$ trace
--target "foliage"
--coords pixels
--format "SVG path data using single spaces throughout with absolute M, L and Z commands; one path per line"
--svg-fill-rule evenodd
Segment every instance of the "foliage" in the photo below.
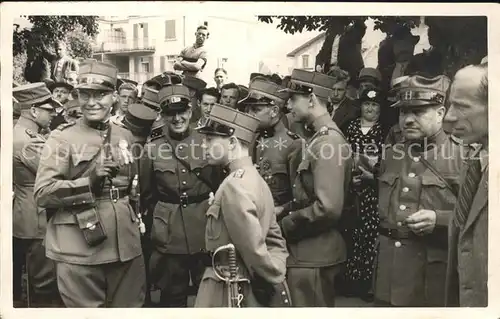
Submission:
M 436 40 L 432 45 L 443 54 L 445 63 L 445 74 L 451 76 L 461 67 L 468 64 L 477 63 L 487 54 L 487 27 L 486 18 L 481 16 L 459 17 L 425 17 L 425 22 L 429 27 L 429 33 L 436 34 Z M 405 26 L 412 28 L 419 25 L 420 17 L 416 16 L 373 16 L 367 17 L 355 16 L 258 16 L 258 20 L 265 23 L 273 23 L 276 18 L 279 22 L 277 28 L 289 34 L 299 33 L 305 30 L 310 31 L 327 31 L 327 37 L 334 37 L 338 34 L 342 34 L 348 27 L 356 22 L 362 22 L 371 17 L 375 22 L 374 28 L 390 35 L 397 26 Z M 326 45 L 333 41 L 324 40 Z
M 23 16 L 31 22 L 32 26 L 28 29 L 20 29 L 17 24 L 14 29 L 13 50 L 13 55 L 16 55 L 27 50 L 28 48 L 33 49 L 38 53 L 45 47 L 52 45 L 57 41 L 64 39 L 68 33 L 79 29 L 85 34 L 92 37 L 98 33 L 97 16 Z
M 92 47 L 91 45 L 92 39 L 90 36 L 83 32 L 82 28 L 79 27 L 73 31 L 67 34 L 67 35 L 64 39 L 67 45 L 68 53 L 71 57 L 76 58 L 92 58 Z
M 13 57 L 13 81 L 14 81 L 21 85 L 26 84 L 27 82 L 24 78 L 24 68 L 26 63 L 27 57 L 26 53 L 21 53 Z

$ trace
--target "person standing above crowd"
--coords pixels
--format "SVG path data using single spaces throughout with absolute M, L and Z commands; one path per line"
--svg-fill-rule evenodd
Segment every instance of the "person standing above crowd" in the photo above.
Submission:
M 345 198 L 347 194 L 351 180 L 352 160 L 350 156 L 350 148 L 340 130 L 332 120 L 327 108 L 328 99 L 331 95 L 336 79 L 320 73 L 294 69 L 286 90 L 291 94 L 288 106 L 293 119 L 311 127 L 305 150 L 296 154 L 292 161 L 294 174 L 290 177 L 293 182 L 293 200 L 283 208 L 280 224 L 290 252 L 287 275 L 293 304 L 299 307 L 331 307 L 335 305 L 334 278 L 339 272 L 346 259 L 346 250 L 345 243 L 337 227 L 343 211 Z
M 175 62 L 174 66 L 174 70 L 181 71 L 184 76 L 189 75 L 195 77 L 200 77 L 200 73 L 203 71 L 206 66 L 207 62 L 207 52 L 204 43 L 208 39 L 209 35 L 208 29 L 206 25 L 202 25 L 197 28 L 195 35 L 196 41 L 194 44 L 183 49 L 180 54 L 179 60 Z
M 67 307 L 140 307 L 144 304 L 145 288 L 145 272 L 140 239 L 141 220 L 135 214 L 129 200 L 136 168 L 131 151 L 134 138 L 129 130 L 109 122 L 112 105 L 119 99 L 116 88 L 118 70 L 112 65 L 100 62 L 82 64 L 78 80 L 79 102 L 84 117 L 76 121 L 62 125 L 51 133 L 44 147 L 36 178 L 34 194 L 37 205 L 50 211 L 45 243 L 47 257 L 55 261 L 58 286 L 62 300 Z
M 221 90 L 224 84 L 226 83 L 227 79 L 227 71 L 223 68 L 217 68 L 214 73 L 214 79 L 216 86 L 216 88 L 219 94 L 221 93 Z
M 57 306 L 58 296 L 54 262 L 46 257 L 43 242 L 45 235 L 47 223 L 46 211 L 37 206 L 34 196 L 34 185 L 45 139 L 43 135 L 39 134 L 40 130 L 48 127 L 55 116 L 55 109 L 61 105 L 53 98 L 45 84 L 41 82 L 19 86 L 13 89 L 13 96 L 21 110 L 21 116 L 14 127 L 13 138 L 13 190 L 14 194 L 13 209 L 13 298 L 15 307 L 21 304 L 22 286 L 22 270 L 24 265 L 27 272 L 28 307 L 46 307 L 52 305 Z
M 488 307 L 488 176 L 489 172 L 488 93 L 488 62 L 479 65 L 469 66 L 458 71 L 451 86 L 449 101 L 450 107 L 444 119 L 453 126 L 453 135 L 459 138 L 466 144 L 473 146 L 473 150 L 463 168 L 460 181 L 461 186 L 457 202 L 449 228 L 450 234 L 447 279 L 447 306 L 474 307 Z
M 169 85 L 162 88 L 158 94 L 162 117 L 165 123 L 160 134 L 153 136 L 141 162 L 141 191 L 147 206 L 152 214 L 151 238 L 153 249 L 149 263 L 151 282 L 161 290 L 160 307 L 186 307 L 190 278 L 197 289 L 200 282 L 204 268 L 201 260 L 203 256 L 200 252 L 204 247 L 205 214 L 208 208 L 209 193 L 216 191 L 222 179 L 222 169 L 209 166 L 201 147 L 203 136 L 191 128 L 190 119 L 192 115 L 191 100 L 189 89 L 183 85 Z
M 375 306 L 426 307 L 441 307 L 445 305 L 445 284 L 447 257 L 447 226 L 457 199 L 458 181 L 464 151 L 461 145 L 444 132 L 442 128 L 444 116 L 446 112 L 445 102 L 450 80 L 445 76 L 430 78 L 419 76 L 410 76 L 405 78 L 395 86 L 397 100 L 393 107 L 400 108 L 400 125 L 403 140 L 385 149 L 385 156 L 381 163 L 378 176 L 379 182 L 379 198 L 378 207 L 380 216 L 379 243 L 375 279 Z

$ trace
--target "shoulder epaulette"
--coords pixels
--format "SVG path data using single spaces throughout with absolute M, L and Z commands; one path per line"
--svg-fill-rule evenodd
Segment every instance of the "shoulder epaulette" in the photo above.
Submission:
M 232 175 L 237 178 L 241 178 L 244 174 L 245 170 L 243 169 L 240 169 L 236 170 L 234 174 Z
M 287 135 L 291 137 L 291 138 L 295 140 L 300 138 L 301 137 L 297 134 L 289 130 L 287 130 Z
M 63 123 L 59 125 L 56 129 L 61 131 L 67 129 L 67 128 L 72 126 L 76 124 L 76 122 L 75 121 L 71 121 L 67 123 Z
M 36 138 L 38 135 L 38 134 L 29 129 L 27 129 L 25 130 L 28 135 L 32 138 Z

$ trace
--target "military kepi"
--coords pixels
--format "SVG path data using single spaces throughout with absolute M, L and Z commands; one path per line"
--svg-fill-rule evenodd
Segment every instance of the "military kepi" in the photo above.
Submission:
M 313 72 L 297 69 L 293 69 L 290 80 L 286 84 L 286 88 L 280 91 L 286 92 L 284 91 L 294 94 L 309 94 L 313 93 L 317 96 L 321 98 L 327 99 L 331 95 L 333 87 L 336 84 L 337 80 L 335 77 L 329 76 L 322 73 L 317 72 Z
M 189 90 L 186 86 L 182 85 L 172 85 L 164 87 L 159 91 L 158 96 L 161 112 L 167 115 L 175 115 L 176 113 L 183 112 L 190 108 L 190 97 Z
M 101 62 L 88 62 L 90 63 L 85 63 L 80 66 L 78 78 L 78 84 L 75 88 L 79 89 L 102 90 L 116 90 L 117 79 L 118 71 L 116 67 L 110 64 Z
M 258 106 L 265 105 L 270 106 L 275 105 L 284 106 L 284 105 L 289 95 L 285 92 L 281 92 L 284 88 L 273 82 L 267 78 L 263 77 L 256 77 L 250 82 L 249 87 L 249 92 L 247 96 L 239 102 L 248 107 L 253 106 Z
M 39 107 L 50 110 L 63 106 L 59 102 L 53 99 L 51 93 L 44 82 L 35 82 L 37 83 L 32 83 L 15 87 L 13 90 L 13 97 L 18 104 L 21 110 L 29 109 L 35 104 L 39 105 Z M 51 105 L 48 107 L 44 106 L 47 104 Z
M 447 92 L 451 82 L 449 78 L 443 75 L 431 78 L 423 77 L 424 76 L 415 75 L 411 76 L 402 77 L 400 81 L 394 83 L 392 90 L 391 90 L 395 96 L 395 103 L 390 106 L 394 107 L 420 107 L 435 105 L 444 105 Z
M 196 128 L 200 133 L 207 135 L 214 135 L 227 137 L 234 136 L 239 139 L 246 142 L 251 143 L 253 142 L 259 123 L 258 119 L 245 113 L 239 111 L 219 104 L 215 104 L 208 115 L 203 124 Z
M 128 111 L 123 120 L 123 123 L 133 134 L 146 137 L 150 134 L 152 126 L 155 121 L 157 117 L 157 113 L 152 109 L 142 104 L 133 104 L 128 107 Z

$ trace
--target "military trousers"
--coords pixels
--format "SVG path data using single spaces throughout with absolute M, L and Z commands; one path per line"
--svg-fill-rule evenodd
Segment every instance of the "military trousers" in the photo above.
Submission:
M 22 281 L 23 267 L 25 268 L 28 276 L 28 285 L 30 302 L 43 304 L 55 301 L 59 295 L 57 287 L 55 268 L 54 262 L 46 257 L 42 239 L 22 239 L 13 237 L 13 301 L 20 301 L 22 297 Z
M 289 267 L 287 270 L 287 283 L 290 291 L 293 307 L 335 307 L 335 278 L 344 267 L 341 265 L 333 265 L 335 266 L 312 268 L 303 268 Z
M 87 307 L 91 308 L 106 307 L 115 307 L 126 308 L 131 307 L 138 308 L 143 306 L 145 297 L 146 285 L 144 261 L 143 256 L 139 256 L 129 261 L 123 262 L 115 262 L 107 264 L 97 265 L 78 265 L 61 262 L 57 262 L 57 281 L 62 300 L 67 307 Z
M 194 295 L 198 290 L 205 267 L 201 259 L 198 255 L 176 254 L 164 254 L 153 249 L 149 263 L 149 274 L 152 285 L 153 284 L 161 290 L 159 307 L 187 307 L 187 299 L 190 292 L 189 290 L 190 278 L 195 290 Z

